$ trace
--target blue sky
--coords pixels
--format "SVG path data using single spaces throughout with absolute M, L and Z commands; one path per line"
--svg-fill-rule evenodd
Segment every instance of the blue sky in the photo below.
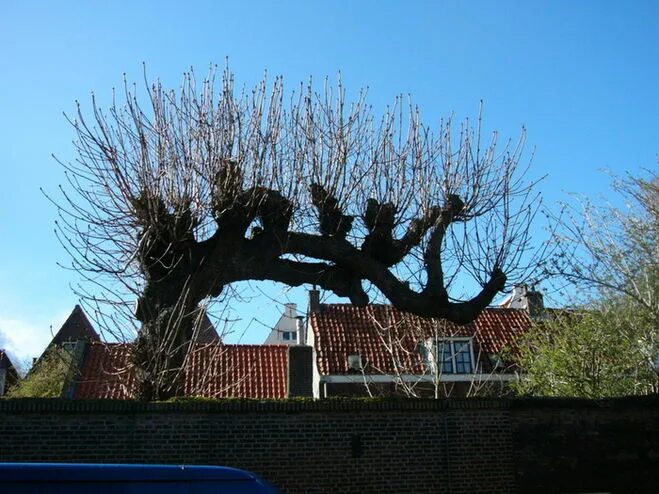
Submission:
M 141 80 L 143 61 L 149 74 L 174 87 L 190 66 L 203 73 L 211 63 L 223 64 L 226 56 L 240 83 L 255 84 L 265 71 L 283 75 L 290 88 L 312 75 L 317 80 L 340 73 L 350 91 L 369 86 L 370 101 L 377 110 L 393 100 L 394 95 L 411 93 L 427 124 L 453 113 L 457 119 L 475 115 L 481 98 L 485 103 L 485 127 L 515 138 L 522 124 L 528 128 L 528 143 L 536 148 L 533 176 L 549 175 L 542 185 L 546 203 L 552 204 L 566 198 L 566 192 L 607 195 L 609 181 L 602 169 L 620 173 L 655 167 L 659 148 L 659 2 L 613 2 L 599 1 L 495 2 L 400 2 L 380 1 L 287 2 L 153 1 L 39 2 L 4 0 L 0 6 L 0 232 L 0 346 L 7 346 L 22 358 L 38 354 L 50 338 L 50 325 L 56 331 L 77 301 L 69 287 L 78 277 L 56 266 L 69 260 L 53 234 L 54 209 L 38 190 L 55 191 L 64 174 L 51 156 L 52 152 L 64 160 L 73 159 L 72 132 L 61 112 L 72 112 L 76 98 L 87 104 L 92 90 L 103 100 L 120 83 L 125 72 L 130 80 Z M 239 306 L 245 342 L 260 342 L 268 334 L 263 324 L 275 324 L 280 306 L 267 297 Z M 301 291 L 289 296 L 295 301 L 304 302 Z M 273 290 L 268 292 L 283 303 L 285 296 Z M 260 322 L 246 325 L 255 316 Z

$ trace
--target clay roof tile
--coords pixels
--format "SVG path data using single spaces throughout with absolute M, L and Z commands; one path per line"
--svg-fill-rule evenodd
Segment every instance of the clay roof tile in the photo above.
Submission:
M 283 398 L 287 396 L 287 382 L 288 350 L 287 346 L 267 345 L 250 345 L 200 344 L 191 352 L 184 371 L 184 388 L 186 396 L 201 396 L 211 398 L 224 398 L 228 397 L 266 399 Z M 91 344 L 84 362 L 74 397 L 76 399 L 127 399 L 133 397 L 135 392 L 135 373 L 130 361 L 131 344 L 110 344 L 97 342 Z
M 532 326 L 527 311 L 515 309 L 487 308 L 474 322 L 461 326 L 442 319 L 424 318 L 400 311 L 388 305 L 372 305 L 361 307 L 345 304 L 322 304 L 319 311 L 311 314 L 310 324 L 314 333 L 318 367 L 320 374 L 327 375 L 349 373 L 347 355 L 359 353 L 364 366 L 368 367 L 370 373 L 390 374 L 394 372 L 394 362 L 402 363 L 410 373 L 423 373 L 423 363 L 417 348 L 418 343 L 433 337 L 466 337 L 473 338 L 475 356 L 481 355 L 481 363 L 485 371 L 491 365 L 487 356 L 491 354 L 500 354 L 504 348 L 513 347 L 516 340 Z

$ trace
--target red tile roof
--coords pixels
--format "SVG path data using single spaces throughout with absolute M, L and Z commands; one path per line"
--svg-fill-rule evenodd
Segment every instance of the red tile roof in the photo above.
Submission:
M 288 347 L 273 345 L 218 345 L 199 345 L 191 354 L 185 370 L 185 395 L 218 398 L 232 397 L 241 398 L 270 399 L 286 398 L 287 392 Z M 80 378 L 74 395 L 74 399 L 129 399 L 135 394 L 135 377 L 130 361 L 131 344 L 116 344 L 92 343 L 90 347 L 81 370 Z
M 100 341 L 99 336 L 85 314 L 80 305 L 76 305 L 71 313 L 60 329 L 52 339 L 51 344 L 58 345 L 68 341 L 76 341 L 84 339 L 90 341 Z
M 215 398 L 228 397 L 272 399 L 286 398 L 287 391 L 288 347 L 281 345 L 204 345 L 192 353 L 185 377 L 185 395 L 211 397 Z
M 403 367 L 405 373 L 419 374 L 424 371 L 418 343 L 432 337 L 473 337 L 474 354 L 483 366 L 483 371 L 491 371 L 491 364 L 487 356 L 491 354 L 499 354 L 506 346 L 513 346 L 515 341 L 530 328 L 532 323 L 527 311 L 514 309 L 488 308 L 472 323 L 459 326 L 445 320 L 424 318 L 400 311 L 388 305 L 374 305 L 359 307 L 347 304 L 321 304 L 319 312 L 311 314 L 310 323 L 314 333 L 317 363 L 320 375 L 337 375 L 349 373 L 347 358 L 349 354 L 359 354 L 368 374 L 391 374 L 395 372 L 395 363 Z
M 128 399 L 133 395 L 135 388 L 135 375 L 130 363 L 131 344 L 110 344 L 98 342 L 93 342 L 88 349 L 81 370 L 79 379 L 74 394 L 74 399 Z

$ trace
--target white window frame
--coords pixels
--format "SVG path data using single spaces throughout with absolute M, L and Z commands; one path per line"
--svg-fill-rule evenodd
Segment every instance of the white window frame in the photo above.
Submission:
M 463 375 L 473 373 L 476 367 L 476 363 L 474 358 L 473 341 L 473 337 L 439 337 L 433 340 L 434 344 L 432 354 L 434 362 L 434 368 L 436 374 L 443 375 Z M 458 352 L 455 352 L 455 343 L 466 343 L 469 349 L 470 363 L 471 364 L 470 368 L 463 372 L 457 372 L 457 367 L 456 356 Z M 452 367 L 452 372 L 445 372 L 443 368 L 444 361 L 439 354 L 439 343 L 449 344 Z

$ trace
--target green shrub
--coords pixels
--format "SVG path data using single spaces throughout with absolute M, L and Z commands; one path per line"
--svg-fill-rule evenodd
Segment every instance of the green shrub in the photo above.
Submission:
M 47 350 L 44 354 L 35 364 L 25 377 L 21 380 L 12 388 L 8 394 L 8 398 L 59 398 L 66 383 L 70 376 L 73 358 L 71 353 L 63 348 L 54 347 Z

